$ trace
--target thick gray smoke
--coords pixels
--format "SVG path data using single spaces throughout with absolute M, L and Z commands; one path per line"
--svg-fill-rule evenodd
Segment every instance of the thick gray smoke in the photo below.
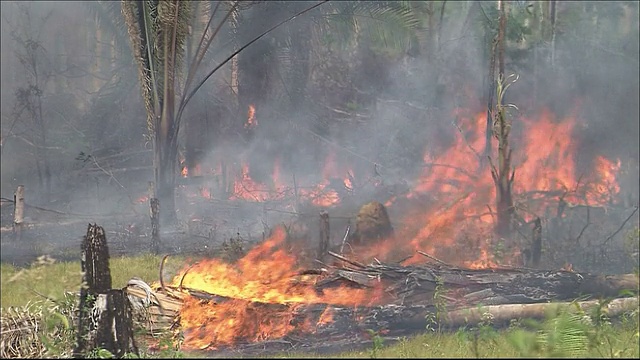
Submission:
M 281 181 L 291 185 L 295 175 L 299 186 L 311 186 L 323 180 L 327 159 L 333 157 L 339 178 L 351 169 L 356 181 L 364 182 L 382 179 L 387 184 L 411 184 L 422 171 L 424 151 L 436 154 L 450 148 L 457 132 L 454 109 L 461 108 L 476 112 L 486 111 L 489 38 L 484 32 L 482 22 L 496 23 L 495 2 L 432 2 L 432 25 L 425 19 L 417 26 L 379 24 L 375 17 L 337 12 L 340 6 L 329 3 L 282 26 L 243 51 L 238 58 L 238 75 L 230 62 L 203 87 L 186 110 L 180 140 L 197 142 L 193 160 L 205 176 L 223 162 L 237 171 L 247 162 L 252 180 L 270 183 L 276 167 Z M 33 160 L 34 124 L 16 102 L 16 91 L 32 79 L 16 57 L 21 47 L 11 36 L 13 32 L 40 33 L 40 60 L 50 78 L 42 80 L 44 117 L 49 133 L 53 196 L 50 207 L 65 203 L 69 212 L 90 212 L 110 213 L 123 211 L 145 193 L 147 181 L 152 180 L 150 142 L 146 135 L 146 117 L 137 82 L 136 69 L 122 24 L 112 24 L 116 28 L 97 31 L 90 5 L 30 3 L 31 28 L 25 29 L 24 15 L 14 3 L 2 1 L 2 196 L 8 198 L 18 184 L 26 184 L 31 203 L 45 203 L 38 192 L 38 168 Z M 631 203 L 638 203 L 638 76 L 638 3 L 630 2 L 608 7 L 596 2 L 558 2 L 554 39 L 535 39 L 537 20 L 531 11 L 538 3 L 513 1 L 507 38 L 506 74 L 518 73 L 520 80 L 510 89 L 506 101 L 518 106 L 520 114 L 529 115 L 548 108 L 561 119 L 579 104 L 579 123 L 571 139 L 577 144 L 579 173 L 591 172 L 595 156 L 602 155 L 613 161 L 621 158 L 621 196 Z M 235 49 L 286 17 L 311 4 L 306 2 L 245 3 L 236 19 L 237 27 L 224 26 L 204 62 L 199 78 Z M 246 129 L 248 105 L 255 105 L 257 126 Z M 116 164 L 103 159 L 124 152 L 131 155 Z M 515 134 L 522 130 L 517 113 L 514 119 Z M 299 44 L 308 45 L 310 53 L 301 52 Z M 85 166 L 94 168 L 90 174 L 81 171 Z M 519 144 L 516 137 L 511 144 L 517 149 Z M 111 171 L 120 168 L 129 168 L 126 172 Z M 395 18 L 378 16 L 391 22 Z M 300 72 L 307 72 L 302 82 Z

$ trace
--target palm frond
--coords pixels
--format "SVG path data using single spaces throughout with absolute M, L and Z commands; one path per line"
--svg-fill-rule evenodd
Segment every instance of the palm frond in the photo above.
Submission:
M 95 20 L 98 26 L 113 37 L 115 47 L 117 48 L 119 53 L 123 54 L 127 54 L 128 41 L 125 22 L 121 12 L 121 7 L 118 2 L 101 0 L 99 1 L 83 3 L 89 13 Z
M 140 1 L 122 0 L 121 5 L 121 9 L 124 21 L 127 27 L 131 46 L 135 60 L 138 65 L 138 75 L 141 91 L 147 114 L 147 127 L 150 134 L 152 134 L 155 127 L 154 112 L 154 91 L 152 87 L 152 74 L 149 70 L 151 61 L 147 49 L 148 40 L 144 20 L 143 5 Z
M 348 46 L 357 36 L 361 36 L 364 30 L 368 39 L 374 47 L 386 47 L 397 51 L 407 49 L 412 41 L 414 41 L 416 33 L 420 26 L 421 22 L 412 7 L 411 2 L 401 1 L 350 1 L 333 3 L 333 7 L 328 7 L 325 16 L 328 26 L 333 29 L 333 33 L 338 43 L 343 47 Z

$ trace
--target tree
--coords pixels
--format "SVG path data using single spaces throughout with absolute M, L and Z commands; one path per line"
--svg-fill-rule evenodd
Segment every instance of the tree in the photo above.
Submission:
M 185 69 L 182 67 L 189 27 L 192 18 L 194 2 L 171 0 L 149 1 L 141 1 L 122 0 L 122 12 L 128 29 L 130 40 L 138 66 L 142 94 L 147 112 L 147 125 L 153 146 L 154 158 L 153 163 L 156 195 L 161 205 L 161 217 L 166 223 L 176 220 L 175 203 L 175 180 L 177 172 L 178 134 L 183 113 L 189 101 L 208 79 L 237 54 L 279 26 L 325 2 L 316 3 L 280 22 L 241 46 L 211 70 L 199 82 L 194 83 L 196 73 L 215 37 L 238 6 L 238 1 L 229 4 L 221 1 L 215 3 L 209 13 L 209 19 L 200 36 L 200 40 L 195 48 L 195 54 Z M 186 79 L 180 92 L 176 90 L 180 78 L 186 72 Z M 216 17 L 219 8 L 226 9 L 220 17 Z M 216 27 L 211 27 L 215 19 L 219 20 Z
M 17 4 L 19 15 L 18 20 L 22 25 L 14 24 L 10 33 L 17 46 L 15 53 L 25 72 L 26 77 L 24 86 L 18 87 L 15 92 L 16 100 L 13 114 L 14 118 L 13 122 L 9 128 L 9 135 L 18 137 L 35 148 L 35 162 L 40 188 L 45 191 L 45 200 L 51 195 L 51 167 L 48 153 L 50 149 L 48 143 L 49 126 L 45 122 L 43 106 L 43 95 L 49 81 L 53 75 L 53 69 L 46 50 L 43 46 L 41 39 L 44 27 L 52 12 L 50 12 L 38 19 L 35 26 L 32 16 L 32 10 L 29 5 Z M 14 125 L 26 116 L 25 121 L 30 125 L 29 129 L 24 130 L 24 134 L 16 134 Z
M 128 30 L 135 57 L 137 61 L 142 93 L 147 113 L 147 125 L 153 146 L 154 156 L 153 165 L 157 192 L 156 196 L 162 205 L 161 213 L 164 220 L 171 221 L 175 219 L 175 199 L 174 195 L 177 147 L 173 146 L 177 139 L 175 138 L 176 82 L 180 72 L 190 16 L 191 2 L 175 1 L 123 1 L 122 10 Z

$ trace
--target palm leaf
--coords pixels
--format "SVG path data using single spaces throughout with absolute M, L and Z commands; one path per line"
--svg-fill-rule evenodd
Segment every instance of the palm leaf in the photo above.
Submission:
M 121 54 L 127 54 L 129 39 L 127 38 L 126 27 L 121 11 L 121 7 L 118 2 L 101 0 L 99 1 L 83 3 L 89 13 L 95 20 L 98 26 L 110 35 L 113 36 L 114 44 L 115 46 Z

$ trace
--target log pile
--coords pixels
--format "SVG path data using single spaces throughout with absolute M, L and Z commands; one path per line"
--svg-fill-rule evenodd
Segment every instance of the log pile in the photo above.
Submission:
M 322 303 L 297 305 L 251 303 L 251 306 L 267 308 L 275 315 L 293 313 L 291 324 L 317 324 L 313 331 L 313 336 L 309 336 L 309 329 L 302 326 L 284 339 L 266 341 L 280 344 L 295 341 L 299 343 L 339 342 L 350 336 L 355 339 L 366 337 L 366 329 L 377 329 L 388 335 L 404 336 L 424 330 L 427 322 L 425 318 L 444 310 L 445 314 L 438 314 L 440 328 L 456 328 L 460 326 L 477 324 L 488 316 L 497 324 L 504 323 L 516 318 L 543 318 L 550 311 L 571 304 L 576 298 L 583 300 L 579 304 L 585 311 L 599 304 L 598 298 L 620 296 L 622 291 L 638 294 L 638 278 L 636 274 L 613 275 L 604 276 L 560 270 L 539 270 L 523 268 L 464 269 L 441 262 L 410 266 L 378 262 L 366 265 L 328 251 L 329 255 L 342 264 L 329 269 L 305 271 L 301 274 L 318 276 L 311 285 L 319 292 L 329 288 L 346 285 L 357 288 L 372 288 L 381 286 L 388 298 L 381 306 L 342 307 Z M 130 286 L 126 289 L 130 297 L 140 299 L 154 297 L 150 311 L 153 327 L 168 329 L 180 322 L 179 313 L 183 299 L 190 296 L 214 305 L 230 300 L 238 301 L 187 287 L 174 287 L 163 284 L 155 289 L 141 290 L 139 286 Z M 607 305 L 610 317 L 638 308 L 638 296 L 615 299 Z M 330 311 L 331 321 L 321 321 L 321 316 Z M 235 347 L 255 346 L 248 341 Z

